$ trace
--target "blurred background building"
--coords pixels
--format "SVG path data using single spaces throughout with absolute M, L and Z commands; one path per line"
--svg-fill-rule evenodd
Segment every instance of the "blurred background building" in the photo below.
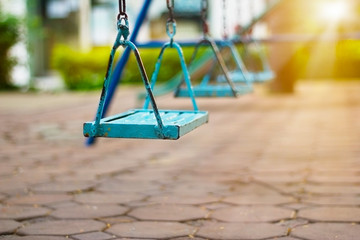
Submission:
M 113 0 L 8 0 L 0 0 L 4 12 L 12 13 L 27 20 L 23 30 L 25 38 L 12 51 L 21 61 L 14 71 L 13 77 L 15 82 L 20 85 L 27 85 L 31 77 L 44 82 L 47 76 L 52 74 L 51 61 L 52 48 L 59 44 L 65 44 L 74 48 L 86 51 L 95 46 L 110 46 L 113 42 L 116 32 L 116 18 L 118 11 L 118 1 Z M 177 39 L 195 39 L 201 36 L 200 0 L 182 0 L 175 3 L 175 10 L 178 26 Z M 146 22 L 140 32 L 139 41 L 147 41 L 153 39 L 166 39 L 165 24 L 168 15 L 165 0 L 153 0 Z M 245 24 L 250 21 L 253 16 L 263 11 L 266 5 L 266 0 L 227 0 L 229 7 L 225 8 L 227 25 L 232 27 L 237 23 Z M 217 0 L 209 0 L 209 10 L 208 15 L 212 36 L 219 38 L 223 35 L 223 6 L 222 2 Z M 138 13 L 144 1 L 127 1 L 127 9 L 131 24 L 134 24 Z M 234 28 L 228 27 L 229 34 L 234 33 Z M 31 48 L 27 49 L 26 44 Z
M 348 53 L 357 49 L 357 42 L 345 45 L 338 42 L 352 39 L 357 41 L 360 30 L 360 9 L 358 0 L 282 0 L 280 5 L 255 26 L 252 32 L 253 37 L 260 39 L 266 39 L 269 47 L 271 64 L 276 71 L 280 73 L 278 78 L 321 77 L 330 77 L 329 70 L 318 71 L 322 68 L 331 68 L 334 60 L 326 57 L 331 43 L 333 50 L 333 55 Z M 118 1 L 113 0 L 0 0 L 2 11 L 10 13 L 25 19 L 22 30 L 23 36 L 22 41 L 13 48 L 12 53 L 20 60 L 13 72 L 13 78 L 16 84 L 22 85 L 37 84 L 53 79 L 46 76 L 54 76 L 51 64 L 53 49 L 58 45 L 66 45 L 85 52 L 95 47 L 110 46 L 113 42 L 116 32 L 116 18 L 118 10 Z M 230 36 L 234 35 L 236 25 L 246 25 L 256 16 L 264 12 L 267 7 L 276 0 L 225 0 L 226 6 L 222 0 L 209 0 L 209 6 L 208 17 L 211 35 L 218 39 L 222 38 L 224 31 Z M 176 39 L 196 39 L 201 36 L 200 5 L 201 0 L 178 0 L 175 5 L 175 10 L 178 27 Z M 166 39 L 165 24 L 168 14 L 165 0 L 153 0 L 147 19 L 140 32 L 138 38 L 140 42 L 156 39 Z M 144 1 L 127 1 L 131 28 Z M 300 72 L 297 67 L 300 60 L 306 66 L 303 75 L 291 75 L 294 71 Z M 355 68 L 357 58 L 349 63 L 341 63 L 339 67 L 348 66 Z M 342 35 L 345 39 L 333 39 L 330 34 Z M 324 37 L 315 44 L 314 36 Z M 346 77 L 354 77 L 353 74 L 346 74 Z

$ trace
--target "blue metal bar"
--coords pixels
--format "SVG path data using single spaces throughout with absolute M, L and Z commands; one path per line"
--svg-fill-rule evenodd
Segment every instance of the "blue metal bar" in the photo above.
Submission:
M 187 86 L 188 94 L 191 99 L 193 105 L 194 111 L 198 111 L 198 107 L 196 103 L 195 96 L 194 92 L 193 91 L 189 72 L 186 65 L 182 49 L 178 43 L 169 41 L 171 42 L 166 43 L 162 48 L 156 64 L 155 67 L 151 80 L 151 89 L 153 89 L 157 80 L 161 65 L 164 52 L 167 48 L 172 48 L 176 49 L 178 54 L 184 77 L 185 82 Z M 149 95 L 148 95 L 145 101 L 144 105 L 144 109 L 148 109 L 149 103 L 151 99 Z
M 139 48 L 161 48 L 163 45 L 167 43 L 167 40 L 163 40 L 165 41 L 150 41 L 141 43 L 137 42 L 134 44 Z M 183 41 L 177 41 L 178 44 L 182 47 L 195 47 L 198 43 L 201 40 L 197 39 L 193 39 L 195 40 Z M 217 40 L 214 42 L 218 45 L 221 45 L 224 40 Z M 242 43 L 244 42 L 240 39 L 234 39 L 234 43 Z
M 131 50 L 130 48 L 126 48 L 121 58 L 116 66 L 109 84 L 109 88 L 107 93 L 103 110 L 102 115 L 103 118 L 106 115 L 107 111 L 113 97 L 115 91 L 118 84 L 121 80 L 121 76 L 123 72 L 125 66 L 129 58 Z M 137 38 L 140 29 L 145 19 L 150 6 L 152 2 L 152 0 L 144 0 L 144 3 L 140 12 L 138 16 L 132 33 L 130 36 L 130 40 L 131 42 L 135 42 Z M 91 137 L 87 139 L 86 144 L 88 146 L 92 146 L 95 142 L 95 137 Z
M 156 41 L 140 42 L 142 43 L 136 42 L 135 45 L 139 48 L 160 48 L 165 44 L 167 43 L 167 40 L 162 41 L 160 40 L 161 41 Z M 198 38 L 197 40 L 181 41 L 177 41 L 178 44 L 182 47 L 195 47 L 198 43 L 200 41 Z M 255 40 L 252 38 L 239 38 L 241 37 L 234 39 L 230 40 L 236 45 L 239 44 L 243 44 L 250 43 Z M 226 45 L 229 40 L 214 40 L 215 44 L 219 46 Z M 267 39 L 258 39 L 255 41 L 261 42 L 268 41 L 268 37 Z

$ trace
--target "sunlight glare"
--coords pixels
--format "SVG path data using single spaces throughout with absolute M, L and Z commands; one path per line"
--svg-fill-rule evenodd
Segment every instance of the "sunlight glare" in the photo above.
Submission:
M 324 20 L 333 22 L 337 22 L 345 18 L 347 14 L 349 9 L 348 2 L 341 0 L 336 0 L 338 1 L 334 1 L 328 2 L 322 6 L 321 15 L 321 16 Z

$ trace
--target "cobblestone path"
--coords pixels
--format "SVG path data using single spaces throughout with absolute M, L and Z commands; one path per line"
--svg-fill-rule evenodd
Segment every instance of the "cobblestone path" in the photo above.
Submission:
M 259 88 L 254 94 L 236 99 L 198 99 L 200 109 L 209 111 L 210 122 L 177 141 L 112 139 L 101 139 L 95 147 L 89 148 L 84 147 L 82 133 L 82 123 L 93 118 L 99 97 L 98 93 L 23 94 L 5 93 L 0 94 L 0 240 L 67 240 L 150 239 L 207 239 L 236 240 L 240 239 L 319 240 L 359 240 L 360 235 L 360 82 L 322 82 L 299 82 L 297 94 L 289 96 L 266 95 Z M 131 88 L 118 93 L 112 112 L 121 112 L 134 106 L 135 93 Z M 189 99 L 174 99 L 170 96 L 158 99 L 160 108 L 186 108 L 191 106 Z

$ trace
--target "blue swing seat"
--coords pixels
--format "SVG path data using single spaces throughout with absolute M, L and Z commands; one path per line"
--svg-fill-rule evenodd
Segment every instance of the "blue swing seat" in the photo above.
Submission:
M 275 78 L 275 75 L 273 71 L 269 70 L 264 70 L 266 71 L 258 72 L 254 73 L 254 80 L 252 81 L 257 82 L 259 82 L 260 83 L 269 81 Z
M 189 65 L 193 62 L 200 46 L 204 44 L 208 45 L 212 50 L 214 54 L 215 59 L 214 63 L 218 63 L 219 66 L 223 73 L 222 75 L 217 75 L 223 77 L 223 82 L 216 81 L 212 84 L 210 83 L 211 75 L 211 70 L 204 76 L 200 84 L 192 87 L 195 97 L 236 97 L 247 94 L 253 92 L 253 87 L 248 80 L 244 79 L 244 81 L 235 83 L 227 68 L 218 48 L 214 40 L 208 37 L 204 37 L 196 46 Z M 189 97 L 188 91 L 183 86 L 179 85 L 175 93 L 175 97 Z M 228 45 L 231 47 L 229 43 Z
M 259 54 L 261 62 L 264 70 L 256 72 L 251 72 L 247 70 L 233 42 L 228 40 L 220 42 L 220 45 L 222 48 L 227 47 L 229 48 L 235 62 L 237 66 L 237 69 L 228 72 L 229 76 L 234 83 L 238 83 L 242 82 L 244 83 L 248 82 L 253 83 L 263 83 L 271 80 L 275 78 L 275 75 L 270 68 L 265 56 L 261 51 L 259 46 L 256 43 L 256 46 L 259 50 Z M 219 83 L 223 83 L 227 82 L 226 76 L 223 74 L 217 76 L 216 81 Z
M 132 42 L 127 40 L 129 32 L 127 17 L 118 19 L 118 34 L 113 47 L 111 51 L 106 75 L 95 121 L 89 122 L 85 122 L 83 126 L 83 133 L 85 137 L 129 138 L 144 139 L 167 139 L 176 140 L 187 133 L 208 122 L 208 113 L 203 111 L 199 111 L 193 94 L 191 92 L 191 84 L 185 62 L 180 45 L 172 41 L 168 43 L 164 44 L 155 67 L 155 70 L 152 77 L 152 85 L 150 83 L 137 48 Z M 143 109 L 135 109 L 116 115 L 104 118 L 102 117 L 103 113 L 104 105 L 109 84 L 111 77 L 113 62 L 116 50 L 121 46 L 128 47 L 134 52 L 138 67 L 147 93 L 147 97 Z M 185 77 L 189 93 L 191 96 L 194 110 L 159 110 L 152 92 L 154 86 L 158 75 L 163 54 L 166 48 L 176 48 Z M 150 102 L 153 109 L 148 109 Z
M 193 91 L 196 97 L 234 97 L 234 93 L 232 87 L 226 84 L 220 85 L 209 85 L 201 84 L 193 87 Z M 249 86 L 243 85 L 238 87 L 236 83 L 235 85 L 236 87 L 235 91 L 236 93 L 235 97 L 253 92 L 253 89 L 251 85 Z M 188 91 L 187 90 L 183 88 L 179 88 L 176 93 L 177 98 L 178 97 L 189 97 Z
M 270 70 L 265 70 L 261 72 L 251 72 L 243 73 L 242 71 L 238 70 L 236 71 L 232 71 L 228 73 L 230 77 L 234 83 L 243 82 L 250 81 L 248 82 L 259 83 L 263 83 L 271 80 L 275 78 L 275 74 Z M 219 83 L 225 83 L 226 81 L 225 76 L 223 75 L 218 75 L 216 81 Z
M 160 115 L 163 122 L 163 128 L 165 129 L 160 130 L 156 119 L 153 110 L 143 109 L 134 109 L 123 113 L 101 119 L 99 128 L 95 136 L 92 135 L 91 130 L 94 122 L 88 122 L 84 123 L 84 135 L 87 136 L 97 137 L 120 138 L 154 139 L 168 139 L 175 140 L 205 123 L 208 123 L 208 113 L 204 111 L 172 110 L 159 110 Z

